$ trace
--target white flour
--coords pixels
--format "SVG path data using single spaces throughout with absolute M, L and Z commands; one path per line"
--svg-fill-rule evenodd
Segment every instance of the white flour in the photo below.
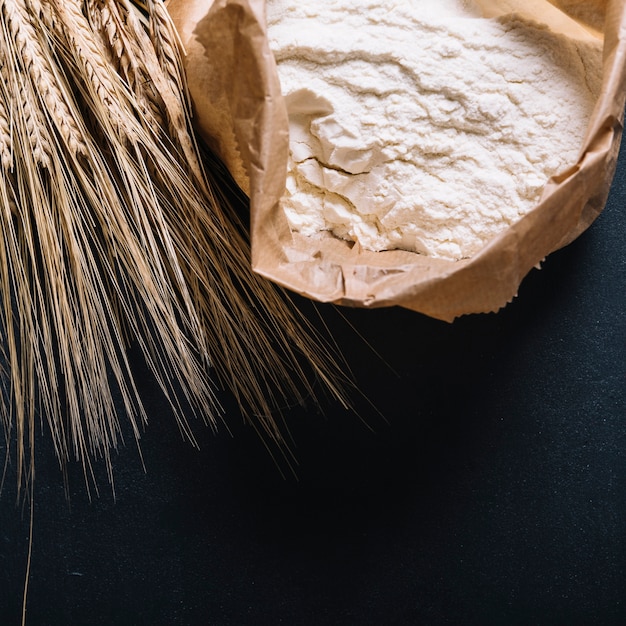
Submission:
M 548 178 L 575 163 L 600 86 L 601 48 L 578 44 L 519 18 L 483 19 L 462 0 L 267 0 L 268 30 L 290 116 L 290 161 L 284 205 L 292 228 L 309 236 L 325 229 L 372 250 L 402 248 L 435 257 L 457 259 L 471 256 L 497 234 L 534 207 Z

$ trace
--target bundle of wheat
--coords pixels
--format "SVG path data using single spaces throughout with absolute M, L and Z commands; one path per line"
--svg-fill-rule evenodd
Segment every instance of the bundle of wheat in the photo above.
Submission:
M 324 390 L 345 404 L 340 368 L 319 337 L 277 288 L 251 273 L 246 231 L 229 204 L 194 137 L 176 33 L 161 0 L 147 1 L 144 13 L 128 0 L 0 0 L 0 164 L 2 180 L 0 187 L 0 326 L 5 353 L 3 418 L 7 441 L 16 440 L 20 483 L 32 481 L 35 416 L 46 415 L 59 459 L 78 458 L 88 472 L 93 456 L 102 457 L 111 473 L 110 452 L 121 442 L 121 418 L 128 419 L 137 438 L 146 417 L 127 357 L 129 343 L 138 345 L 161 388 L 176 410 L 182 397 L 213 427 L 224 418 L 214 388 L 219 383 L 234 393 L 244 416 L 268 439 L 281 443 L 281 432 L 273 416 L 278 404 L 314 395 L 312 379 L 320 380 Z M 182 411 L 176 411 L 183 432 L 194 438 Z M 121 395 L 122 416 L 113 395 Z

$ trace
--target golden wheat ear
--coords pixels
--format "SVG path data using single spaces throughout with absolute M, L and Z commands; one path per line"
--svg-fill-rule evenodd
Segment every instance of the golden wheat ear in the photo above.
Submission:
M 195 414 L 214 427 L 225 421 L 215 390 L 221 386 L 234 395 L 244 416 L 269 444 L 284 450 L 284 431 L 280 425 L 280 408 L 327 394 L 347 405 L 344 389 L 347 379 L 335 355 L 281 290 L 251 272 L 248 234 L 231 202 L 227 172 L 199 149 L 191 125 L 189 104 L 178 39 L 161 2 L 148 2 L 142 15 L 131 2 L 107 0 L 0 0 L 0 331 L 7 367 L 0 372 L 5 393 L 0 412 L 7 440 L 15 439 L 20 485 L 34 478 L 33 453 L 37 415 L 46 416 L 60 462 L 78 458 L 88 477 L 93 458 L 103 458 L 112 481 L 111 453 L 122 441 L 127 427 L 138 440 L 147 418 L 126 352 L 130 344 L 137 346 L 175 412 L 183 433 L 194 441 L 189 416 Z

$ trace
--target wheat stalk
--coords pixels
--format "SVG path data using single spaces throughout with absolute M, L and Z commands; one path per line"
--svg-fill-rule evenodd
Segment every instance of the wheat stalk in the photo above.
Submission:
M 93 481 L 92 459 L 103 458 L 111 485 L 114 477 L 111 455 L 128 428 L 137 441 L 148 418 L 126 353 L 130 342 L 136 345 L 172 408 L 184 436 L 195 442 L 183 401 L 213 429 L 225 421 L 216 393 L 217 382 L 234 394 L 241 412 L 271 450 L 278 448 L 290 462 L 279 415 L 282 406 L 317 398 L 320 388 L 347 406 L 342 384 L 346 380 L 331 351 L 279 289 L 254 274 L 250 266 L 250 241 L 223 189 L 228 177 L 222 166 L 200 151 L 192 129 L 180 44 L 163 6 L 153 1 L 147 6 L 149 31 L 126 0 L 0 0 L 0 337 L 7 370 L 0 370 L 0 385 L 4 394 L 0 410 L 8 451 L 15 440 L 18 486 L 30 489 L 31 516 L 36 418 L 44 415 L 62 468 L 71 457 L 82 463 L 87 487 Z
M 182 66 L 182 49 L 163 5 L 150 1 L 145 23 L 130 2 L 107 0 L 0 0 L 0 176 L 0 331 L 9 367 L 2 380 L 10 396 L 2 411 L 7 439 L 15 432 L 20 483 L 32 480 L 35 415 L 46 415 L 59 460 L 79 459 L 88 478 L 93 457 L 103 457 L 112 482 L 111 452 L 122 442 L 123 417 L 137 439 L 147 418 L 127 356 L 128 343 L 136 344 L 176 414 L 182 433 L 193 442 L 193 429 L 182 407 L 183 400 L 214 429 L 225 419 L 215 392 L 217 382 L 234 394 L 242 413 L 267 441 L 284 448 L 279 407 L 314 397 L 321 387 L 343 403 L 342 372 L 329 350 L 281 290 L 251 272 L 249 236 L 223 190 L 227 174 L 199 149 L 191 124 L 191 109 Z
M 270 405 L 275 405 L 276 401 L 267 401 L 270 385 L 263 385 L 269 381 L 278 389 L 284 388 L 286 380 L 291 394 L 296 393 L 295 388 L 285 371 L 284 363 L 296 363 L 295 352 L 280 353 L 275 346 L 294 346 L 294 350 L 304 350 L 310 363 L 314 362 L 320 373 L 331 361 L 329 354 L 319 355 L 319 360 L 315 361 L 311 344 L 307 344 L 308 335 L 303 330 L 304 320 L 297 317 L 285 304 L 276 288 L 253 274 L 250 270 L 249 241 L 244 237 L 241 225 L 234 222 L 232 212 L 227 220 L 222 211 L 210 211 L 216 202 L 223 207 L 228 206 L 224 195 L 217 201 L 214 197 L 202 198 L 190 204 L 181 199 L 178 203 L 187 208 L 185 221 L 176 220 L 172 226 L 189 225 L 194 227 L 181 229 L 179 236 L 185 243 L 183 248 L 193 255 L 190 268 L 216 268 L 228 266 L 233 270 L 227 275 L 219 275 L 220 285 L 211 284 L 212 275 L 206 276 L 196 270 L 188 279 L 196 285 L 195 299 L 203 312 L 203 317 L 212 326 L 206 334 L 228 338 L 209 346 L 218 375 L 239 396 L 243 405 L 253 406 L 255 415 L 271 415 Z M 169 17 L 160 2 L 149 2 L 147 7 L 150 20 L 150 32 L 161 68 L 172 91 L 177 94 L 180 119 L 184 119 L 190 109 L 182 64 L 180 45 Z M 269 332 L 258 310 L 271 312 L 275 324 Z M 305 373 L 293 365 L 293 379 L 307 380 Z M 187 119 L 173 133 L 189 133 L 189 124 Z M 257 362 L 251 360 L 248 355 L 260 350 L 265 357 Z M 264 338 L 275 335 L 283 332 L 278 341 L 264 343 Z M 276 434 L 276 426 L 269 420 L 265 425 L 267 431 Z M 190 149 L 197 150 L 195 143 L 190 136 L 186 142 Z M 217 248 L 215 242 L 216 233 L 222 233 L 221 246 Z M 210 187 L 214 190 L 219 187 L 214 179 Z M 332 381 L 326 376 L 326 384 L 332 387 Z M 312 388 L 307 388 L 305 393 L 312 394 Z M 239 337 L 231 337 L 234 330 Z
M 86 463 L 94 452 L 101 453 L 108 459 L 108 451 L 117 445 L 117 422 L 106 375 L 107 363 L 113 370 L 129 415 L 136 413 L 138 402 L 127 386 L 128 368 L 124 367 L 118 332 L 106 327 L 112 313 L 106 309 L 117 270 L 105 264 L 118 255 L 133 257 L 123 270 L 139 272 L 130 293 L 140 285 L 145 286 L 144 298 L 152 305 L 163 286 L 154 284 L 145 249 L 133 235 L 134 227 L 121 219 L 116 180 L 106 181 L 107 164 L 99 159 L 97 150 L 92 146 L 90 168 L 83 172 L 69 153 L 51 151 L 62 146 L 41 139 L 47 128 L 40 110 L 34 108 L 25 71 L 12 71 L 11 75 L 14 91 L 21 94 L 24 104 L 16 107 L 16 147 L 31 145 L 32 151 L 20 152 L 20 167 L 16 168 L 18 194 L 13 206 L 20 206 L 20 223 L 11 245 L 7 244 L 9 267 L 23 269 L 7 285 L 17 284 L 21 299 L 34 285 L 36 292 L 28 300 L 19 303 L 21 331 L 11 350 L 12 389 L 17 410 L 18 440 L 24 440 L 35 410 L 32 401 L 36 396 L 34 378 L 39 380 L 44 407 L 50 417 L 59 456 L 67 457 L 66 437 L 70 438 L 75 455 Z M 57 346 L 60 371 L 68 394 L 67 411 L 62 411 L 57 397 L 49 391 L 57 386 L 49 371 L 56 373 L 54 356 L 49 351 L 43 359 L 39 358 L 39 342 L 46 348 Z M 164 340 L 174 345 L 169 352 L 184 355 L 182 337 L 172 338 L 167 325 L 177 310 L 173 304 L 152 315 L 160 316 Z M 103 238 L 98 230 L 107 233 L 109 252 L 93 257 L 93 244 Z M 115 308 L 130 311 L 138 295 L 121 294 L 112 292 L 123 301 Z M 46 173 L 32 165 L 41 164 L 50 170 L 52 185 L 46 182 Z M 100 276 L 92 268 L 103 266 L 110 278 Z M 197 373 L 189 370 L 191 385 L 196 383 Z M 64 257 L 71 259 L 72 267 L 62 267 Z M 4 2 L 5 20 L 13 16 Z M 6 304 L 5 319 L 14 320 Z M 24 451 L 20 446 L 17 459 L 23 459 Z M 14 324 L 5 322 L 9 335 Z M 73 118 L 80 119 L 80 112 L 73 110 Z M 8 51 L 15 42 L 7 41 Z M 41 114 L 35 123 L 34 112 Z M 13 59 L 21 59 L 13 52 Z

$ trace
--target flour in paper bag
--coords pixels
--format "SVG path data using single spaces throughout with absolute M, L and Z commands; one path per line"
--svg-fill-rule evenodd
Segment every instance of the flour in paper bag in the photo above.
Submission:
M 284 206 L 291 228 L 311 237 L 324 230 L 374 251 L 400 249 L 452 260 L 473 256 L 490 240 L 535 207 L 547 179 L 575 164 L 601 82 L 601 45 L 576 42 L 516 15 L 486 20 L 465 0 L 364 1 L 356 0 L 269 0 L 267 4 L 268 32 L 289 114 L 290 152 Z

